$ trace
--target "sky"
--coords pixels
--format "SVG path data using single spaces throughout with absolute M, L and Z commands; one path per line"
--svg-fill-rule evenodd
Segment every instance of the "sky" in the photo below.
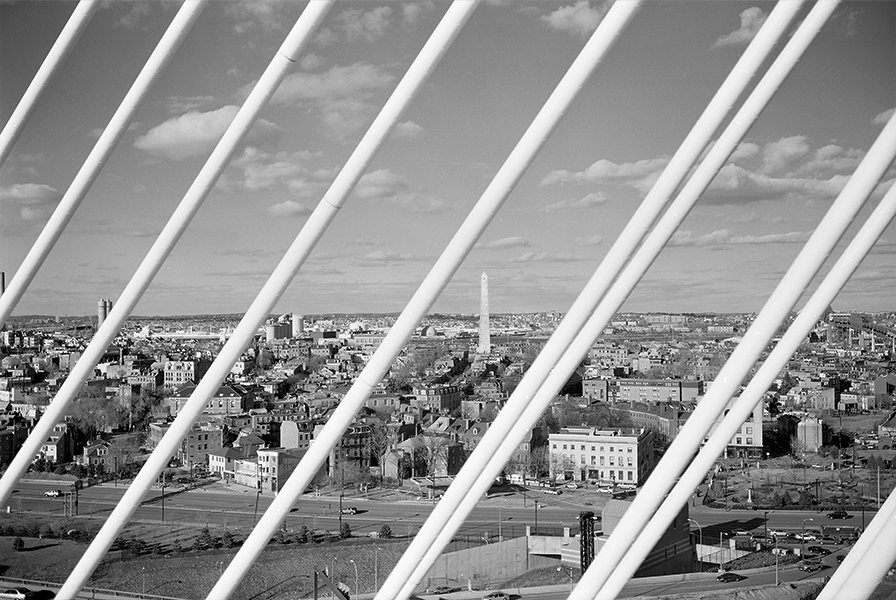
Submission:
M 768 2 L 650 1 L 642 8 L 595 72 L 432 309 L 436 312 L 478 313 L 480 274 L 488 273 L 491 313 L 567 311 L 774 5 Z M 608 9 L 602 1 L 481 2 L 276 307 L 276 313 L 397 312 L 403 308 Z M 624 306 L 624 312 L 758 312 L 896 107 L 896 2 L 844 1 Z M 364 2 L 338 1 L 266 108 L 134 312 L 139 316 L 245 312 L 450 4 L 446 2 Z M 209 3 L 157 83 L 13 314 L 94 315 L 98 298 L 117 299 L 237 111 L 303 9 L 304 2 L 215 0 Z M 9 282 L 177 10 L 179 3 L 155 0 L 104 2 L 38 105 L 0 173 L 0 267 Z M 74 1 L 0 1 L 0 120 L 6 122 L 75 6 Z M 896 311 L 896 226 L 892 224 L 834 303 L 836 310 Z M 856 221 L 863 220 L 896 177 L 893 166 Z

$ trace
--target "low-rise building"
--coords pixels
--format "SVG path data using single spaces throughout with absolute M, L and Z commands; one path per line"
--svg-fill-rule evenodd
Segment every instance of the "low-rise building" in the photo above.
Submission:
M 587 480 L 610 483 L 642 484 L 654 467 L 653 453 L 655 432 L 645 429 L 597 429 L 589 427 L 570 427 L 549 435 L 550 474 L 552 479 Z

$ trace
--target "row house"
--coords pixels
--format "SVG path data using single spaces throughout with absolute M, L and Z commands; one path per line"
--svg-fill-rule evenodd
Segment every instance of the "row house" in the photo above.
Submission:
M 460 407 L 462 398 L 462 393 L 460 387 L 455 385 L 436 385 L 432 386 L 422 386 L 413 388 L 413 394 L 415 398 L 412 403 L 418 406 L 435 412 L 446 413 Z
M 726 448 L 726 457 L 737 458 L 762 458 L 764 454 L 763 447 L 763 414 L 764 402 L 758 402 L 754 407 L 749 417 L 744 420 L 737 431 L 732 437 Z M 734 397 L 729 400 L 724 411 L 717 417 L 703 443 L 707 442 L 736 403 L 740 397 Z

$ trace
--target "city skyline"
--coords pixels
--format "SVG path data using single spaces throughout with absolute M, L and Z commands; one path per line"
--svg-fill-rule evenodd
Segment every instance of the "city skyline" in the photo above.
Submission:
M 647 2 L 597 70 L 432 311 L 475 314 L 481 273 L 488 272 L 493 313 L 566 311 L 774 4 L 767 2 Z M 317 313 L 399 312 L 561 77 L 606 9 L 600 2 L 481 3 L 276 308 L 278 312 Z M 896 106 L 895 40 L 896 6 L 885 2 L 844 2 L 622 310 L 628 312 L 751 312 L 758 311 Z M 334 7 L 134 312 L 141 315 L 241 313 L 246 309 L 446 9 L 449 3 L 339 3 Z M 99 297 L 115 301 L 246 95 L 305 5 L 292 2 L 211 2 L 142 107 L 73 220 L 13 314 L 91 314 Z M 9 280 L 177 9 L 171 2 L 112 3 L 99 9 L 58 76 L 49 87 L 0 174 L 0 266 Z M 0 116 L 5 122 L 76 3 L 0 3 Z M 896 288 L 896 227 L 891 226 L 833 305 L 839 310 L 892 311 Z M 896 176 L 893 166 L 870 202 L 874 205 Z

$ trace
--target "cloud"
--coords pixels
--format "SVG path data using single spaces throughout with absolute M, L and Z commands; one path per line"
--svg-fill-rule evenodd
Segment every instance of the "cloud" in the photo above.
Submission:
M 207 112 L 192 111 L 177 117 L 170 119 L 151 129 L 144 135 L 138 137 L 134 144 L 136 148 L 146 151 L 156 156 L 177 160 L 182 160 L 210 153 L 234 118 L 239 110 L 237 106 L 230 105 Z M 257 142 L 276 138 L 282 133 L 282 129 L 270 122 L 260 118 L 253 126 L 246 139 Z
M 360 258 L 357 262 L 362 265 L 367 266 L 384 266 L 398 263 L 416 261 L 422 260 L 422 258 L 412 254 L 378 250 L 367 254 Z
M 320 156 L 308 151 L 270 153 L 251 146 L 244 149 L 238 157 L 233 160 L 217 184 L 217 189 L 229 193 L 237 191 L 286 190 L 306 198 L 322 194 L 332 179 L 332 172 L 321 169 L 310 169 L 309 164 Z
M 797 231 L 774 234 L 732 236 L 729 229 L 720 229 L 704 235 L 695 235 L 692 231 L 684 230 L 676 232 L 667 244 L 671 246 L 715 247 L 731 245 L 758 245 L 774 243 L 803 243 L 809 239 L 811 232 Z
M 393 10 L 389 7 L 383 6 L 366 11 L 359 8 L 345 10 L 337 16 L 335 22 L 338 29 L 344 33 L 349 41 L 361 39 L 370 42 L 384 36 L 390 21 Z
M 322 101 L 327 102 L 354 98 L 365 95 L 371 91 L 385 87 L 395 78 L 391 74 L 376 66 L 362 63 L 356 63 L 349 66 L 335 66 L 320 74 L 303 72 L 287 75 L 270 101 L 275 104 L 287 104 L 308 101 Z M 247 94 L 248 89 L 244 88 Z
M 284 3 L 277 0 L 237 0 L 224 3 L 226 15 L 234 20 L 233 30 L 239 34 L 244 34 L 256 27 L 266 30 L 282 28 L 282 22 L 277 13 L 277 7 L 284 6 Z
M 763 165 L 762 170 L 766 173 L 780 172 L 786 170 L 795 160 L 803 158 L 809 153 L 809 149 L 805 136 L 790 136 L 767 144 L 762 150 Z
M 63 195 L 52 187 L 44 184 L 25 183 L 23 184 L 15 184 L 0 188 L 0 205 L 9 205 L 17 207 L 19 212 L 19 218 L 23 221 L 43 221 L 47 220 Z
M 529 252 L 510 259 L 508 262 L 515 263 L 544 262 L 575 262 L 585 260 L 581 257 L 567 252 L 560 251 L 556 252 Z
M 107 6 L 126 7 L 124 14 L 117 19 L 113 24 L 117 27 L 122 27 L 126 29 L 133 29 L 151 12 L 153 5 L 158 3 L 145 1 L 143 2 L 128 2 L 124 3 L 118 2 L 108 4 Z
M 393 137 L 398 139 L 403 138 L 413 138 L 423 134 L 426 130 L 424 128 L 412 121 L 406 121 L 396 125 L 391 135 Z
M 388 86 L 395 78 L 387 71 L 377 66 L 361 63 L 348 66 L 335 66 L 322 73 L 301 72 L 287 75 L 271 99 L 272 104 L 306 105 L 319 112 L 319 121 L 332 137 L 341 138 L 362 128 L 372 120 L 381 104 L 373 101 L 376 92 Z M 246 85 L 238 94 L 244 98 L 252 88 Z
M 605 240 L 605 236 L 595 235 L 594 236 L 584 237 L 578 237 L 573 240 L 573 243 L 582 246 L 593 246 L 602 244 Z
M 625 163 L 617 163 L 604 159 L 598 160 L 583 171 L 553 170 L 541 181 L 541 185 L 572 183 L 630 182 L 638 182 L 648 176 L 658 173 L 668 162 L 668 158 L 657 158 Z
M 848 180 L 848 175 L 832 175 L 826 178 L 798 177 L 794 176 L 772 177 L 762 173 L 753 173 L 739 166 L 729 164 L 722 168 L 713 181 L 704 195 L 704 201 L 718 203 L 739 203 L 772 200 L 826 200 L 836 198 Z
M 892 108 L 875 116 L 871 121 L 875 124 L 885 125 L 893 116 L 896 112 L 896 108 Z
M 431 12 L 435 7 L 435 3 L 430 1 L 418 1 L 416 2 L 406 3 L 402 5 L 402 21 L 404 25 L 412 25 L 417 22 L 424 12 Z
M 387 169 L 379 169 L 361 177 L 354 191 L 354 196 L 365 199 L 395 197 L 399 192 L 406 190 L 408 185 L 405 179 L 401 176 L 391 172 Z
M 730 162 L 735 162 L 751 158 L 756 156 L 760 153 L 760 148 L 757 144 L 749 142 L 741 142 L 735 149 L 729 158 Z
M 202 96 L 174 96 L 169 98 L 167 102 L 167 106 L 170 113 L 175 114 L 179 114 L 196 110 L 196 109 L 216 103 L 217 99 L 213 96 L 207 95 Z
M 796 174 L 815 175 L 819 174 L 840 173 L 844 172 L 853 173 L 858 166 L 866 153 L 862 150 L 856 149 L 847 149 L 835 144 L 829 144 L 816 150 L 811 159 L 797 169 Z
M 766 19 L 765 13 L 759 7 L 753 7 L 745 10 L 740 13 L 740 28 L 717 39 L 712 47 L 720 47 L 730 45 L 740 45 L 748 43 L 757 33 Z
M 600 192 L 593 192 L 577 200 L 564 200 L 552 203 L 545 207 L 545 212 L 551 212 L 556 210 L 571 209 L 580 209 L 589 208 L 603 204 L 608 201 L 606 195 Z
M 477 242 L 474 247 L 480 249 L 495 249 L 513 247 L 520 247 L 531 246 L 531 242 L 519 236 L 513 236 L 499 239 L 489 242 Z
M 607 10 L 607 4 L 601 4 L 599 8 L 592 7 L 588 0 L 579 0 L 574 4 L 561 7 L 552 13 L 540 18 L 554 30 L 569 32 L 584 38 L 593 32 L 598 26 Z
M 268 215 L 275 217 L 291 217 L 302 216 L 310 214 L 311 210 L 302 204 L 291 200 L 286 200 L 286 201 L 272 205 L 266 208 L 265 211 Z

